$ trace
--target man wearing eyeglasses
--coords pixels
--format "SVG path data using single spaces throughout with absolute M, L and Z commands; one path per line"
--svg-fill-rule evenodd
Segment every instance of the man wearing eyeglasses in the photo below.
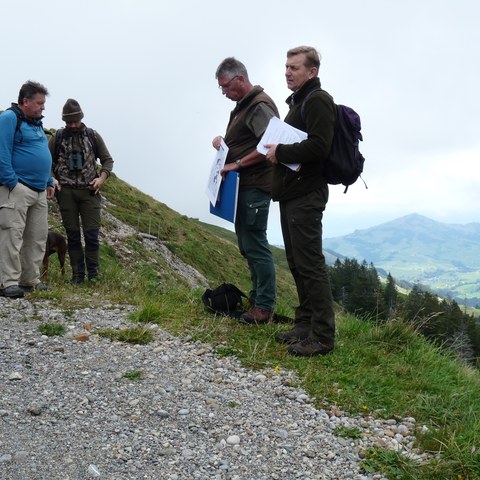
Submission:
M 271 199 L 272 166 L 256 148 L 271 118 L 279 115 L 276 105 L 260 86 L 251 84 L 245 65 L 235 58 L 229 57 L 222 61 L 216 70 L 216 78 L 223 95 L 237 104 L 232 111 L 225 135 L 215 137 L 212 143 L 214 148 L 219 149 L 222 137 L 229 149 L 222 175 L 230 171 L 239 171 L 240 181 L 235 226 L 239 249 L 248 262 L 252 283 L 249 298 L 253 308 L 241 316 L 240 321 L 250 324 L 268 323 L 272 318 L 275 305 L 275 268 L 266 233 L 268 216 Z

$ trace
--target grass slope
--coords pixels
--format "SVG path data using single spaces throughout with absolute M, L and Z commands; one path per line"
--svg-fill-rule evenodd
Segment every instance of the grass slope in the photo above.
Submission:
M 337 318 L 338 330 L 336 351 L 330 356 L 310 359 L 294 358 L 286 354 L 286 348 L 274 342 L 274 334 L 289 327 L 276 324 L 253 327 L 242 325 L 231 319 L 212 316 L 205 312 L 200 299 L 203 289 L 189 287 L 161 256 L 146 250 L 143 239 L 136 234 L 125 238 L 122 248 L 128 250 L 128 255 L 120 254 L 120 247 L 103 242 L 101 253 L 101 279 L 96 283 L 73 288 L 59 275 L 57 261 L 52 260 L 52 269 L 50 274 L 51 292 L 34 292 L 33 296 L 48 298 L 66 311 L 96 303 L 130 303 L 138 306 L 131 329 L 126 332 L 98 332 L 117 340 L 143 342 L 146 323 L 155 323 L 176 334 L 183 334 L 213 344 L 219 355 L 236 355 L 244 364 L 254 368 L 265 368 L 274 374 L 277 369 L 294 369 L 319 408 L 340 408 L 350 413 L 387 417 L 415 417 L 418 423 L 429 426 L 428 434 L 418 436 L 420 446 L 425 450 L 442 453 L 435 460 L 425 464 L 417 465 L 395 452 L 378 449 L 366 452 L 364 467 L 366 471 L 381 471 L 390 479 L 472 480 L 480 478 L 480 379 L 478 373 L 447 356 L 427 342 L 410 327 L 399 321 L 376 325 L 367 320 L 339 314 Z M 211 286 L 223 281 L 231 281 L 247 291 L 249 284 L 247 268 L 230 234 L 216 235 L 214 229 L 181 215 L 112 176 L 106 184 L 104 194 L 109 202 L 107 210 L 134 228 L 147 233 L 158 232 L 160 240 L 179 256 L 206 276 Z M 282 313 L 291 314 L 295 299 L 293 281 L 283 266 L 277 266 L 279 277 L 278 292 Z M 113 227 L 105 224 L 105 231 Z

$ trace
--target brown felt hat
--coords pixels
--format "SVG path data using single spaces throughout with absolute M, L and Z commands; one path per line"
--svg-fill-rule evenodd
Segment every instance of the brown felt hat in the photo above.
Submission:
M 62 120 L 66 122 L 76 122 L 81 120 L 84 116 L 84 115 L 79 104 L 76 100 L 72 99 L 68 99 L 65 104 L 63 108 L 62 115 Z

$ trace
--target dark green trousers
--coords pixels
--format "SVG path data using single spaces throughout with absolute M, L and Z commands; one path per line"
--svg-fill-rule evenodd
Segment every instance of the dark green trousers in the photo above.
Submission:
M 67 233 L 68 249 L 73 277 L 76 279 L 82 279 L 85 275 L 85 265 L 86 265 L 89 278 L 94 278 L 98 276 L 99 264 L 99 232 L 101 220 L 100 214 L 101 210 L 101 198 L 99 194 L 93 195 L 93 191 L 85 189 L 76 189 L 67 187 L 63 187 L 61 191 L 56 193 L 63 224 Z M 81 240 L 81 230 L 83 230 L 83 235 L 85 243 L 85 252 Z
M 272 254 L 268 242 L 266 233 L 269 210 L 271 199 L 270 195 L 260 189 L 247 189 L 239 192 L 236 215 L 235 228 L 240 252 L 247 260 L 253 287 L 250 292 L 250 300 L 256 307 L 272 312 L 275 306 L 276 288 L 275 268 Z
M 296 325 L 300 328 L 308 328 L 313 339 L 328 345 L 334 345 L 335 331 L 335 319 L 331 289 L 322 248 L 322 217 L 328 198 L 328 191 L 319 189 L 305 195 L 286 201 L 280 201 L 281 224 L 285 247 L 287 261 L 295 282 L 300 305 L 296 309 L 295 319 Z

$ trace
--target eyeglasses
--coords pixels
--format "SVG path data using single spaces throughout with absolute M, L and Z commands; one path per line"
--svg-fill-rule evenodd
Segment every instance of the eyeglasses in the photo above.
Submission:
M 232 78 L 226 83 L 223 85 L 218 85 L 218 88 L 222 90 L 228 89 L 232 81 L 238 78 L 238 75 Z

